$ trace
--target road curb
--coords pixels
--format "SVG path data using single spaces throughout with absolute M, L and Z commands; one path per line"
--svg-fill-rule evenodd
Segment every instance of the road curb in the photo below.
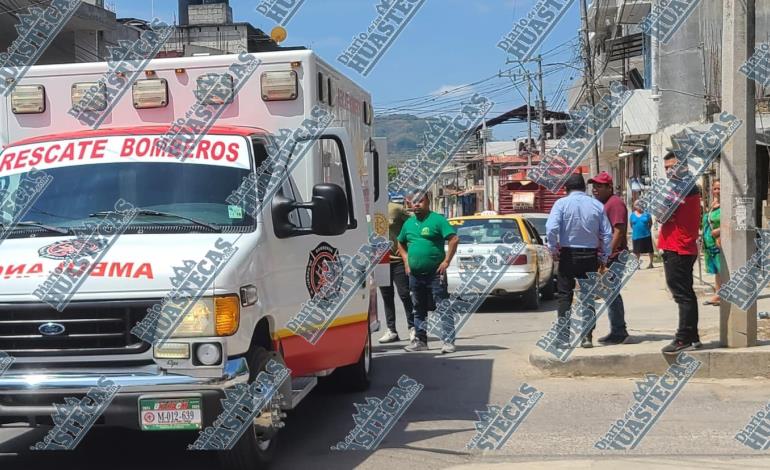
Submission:
M 564 363 L 550 354 L 539 349 L 530 353 L 529 363 L 547 375 L 559 377 L 588 376 L 639 377 L 647 373 L 664 371 L 674 359 L 675 355 L 665 355 L 658 351 L 616 353 L 610 352 L 594 352 L 584 353 L 577 351 Z M 770 378 L 770 344 L 750 348 L 732 349 L 723 348 L 705 349 L 687 352 L 703 363 L 695 376 L 699 378 Z M 667 343 L 661 342 L 661 347 Z

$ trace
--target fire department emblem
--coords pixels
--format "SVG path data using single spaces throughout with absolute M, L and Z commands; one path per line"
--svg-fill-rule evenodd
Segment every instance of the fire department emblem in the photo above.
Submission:
M 315 296 L 325 285 L 330 274 L 331 268 L 326 262 L 339 262 L 338 250 L 325 242 L 321 242 L 317 247 L 310 252 L 308 263 L 306 269 L 306 285 L 311 298 Z M 341 282 L 341 278 L 336 281 L 337 287 L 334 291 L 335 294 L 339 289 L 339 285 Z M 328 295 L 323 298 L 331 297 Z
M 389 226 L 388 219 L 384 214 L 380 213 L 375 213 L 374 218 L 374 229 L 375 233 L 381 236 L 387 236 Z
M 38 251 L 39 256 L 51 259 L 67 259 L 79 253 L 85 256 L 93 255 L 98 253 L 105 247 L 105 243 L 95 240 L 90 240 L 75 239 L 71 240 L 58 241 L 52 244 L 41 247 Z

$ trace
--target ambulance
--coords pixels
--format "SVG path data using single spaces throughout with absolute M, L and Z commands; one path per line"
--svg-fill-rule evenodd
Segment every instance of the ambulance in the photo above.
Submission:
M 190 433 L 190 442 L 219 416 L 226 389 L 253 381 L 271 358 L 291 369 L 290 385 L 257 417 L 233 448 L 220 452 L 225 468 L 257 468 L 270 458 L 286 411 L 293 409 L 324 376 L 346 390 L 366 389 L 372 364 L 371 333 L 377 330 L 377 286 L 389 283 L 388 259 L 382 260 L 315 345 L 285 327 L 322 285 L 327 262 L 357 251 L 373 232 L 387 237 L 387 164 L 373 140 L 371 95 L 308 49 L 252 53 L 261 63 L 217 119 L 183 161 L 161 151 L 154 144 L 197 103 L 205 76 L 228 73 L 238 54 L 151 60 L 138 80 L 107 113 L 103 123 L 95 130 L 68 112 L 110 70 L 108 62 L 32 66 L 8 97 L 0 97 L 0 194 L 10 194 L 33 169 L 52 178 L 15 228 L 2 216 L 7 236 L 0 245 L 0 349 L 15 360 L 0 378 L 0 425 L 52 426 L 55 407 L 69 397 L 81 398 L 105 376 L 121 388 L 94 426 Z M 278 193 L 256 217 L 225 201 L 265 158 L 267 136 L 299 128 L 317 105 L 335 117 L 292 171 Z M 173 287 L 174 269 L 204 259 L 221 240 L 238 248 L 193 309 L 197 322 L 183 322 L 161 348 L 140 340 L 130 331 Z M 73 228 L 100 221 L 120 198 L 142 210 L 91 269 L 62 312 L 33 294 L 53 271 L 75 252 L 100 251 L 101 246 L 83 246 Z

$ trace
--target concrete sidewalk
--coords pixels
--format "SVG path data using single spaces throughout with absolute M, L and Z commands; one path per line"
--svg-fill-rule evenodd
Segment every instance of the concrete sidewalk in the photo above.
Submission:
M 601 459 L 594 459 L 552 460 L 500 463 L 478 463 L 449 467 L 450 470 L 558 470 L 562 469 L 577 470 L 614 470 L 618 468 L 645 470 L 649 469 L 668 470 L 672 468 L 700 470 L 709 469 L 765 469 L 770 468 L 770 458 L 759 456 L 755 458 L 735 458 L 727 459 L 708 457 L 620 457 Z
M 678 324 L 678 309 L 666 287 L 662 265 L 657 265 L 654 269 L 643 269 L 637 272 L 622 292 L 626 314 L 626 323 L 631 336 L 624 345 L 600 346 L 596 339 L 608 333 L 609 325 L 606 312 L 599 318 L 594 335 L 594 349 L 577 348 L 566 362 L 562 362 L 549 353 L 534 347 L 529 357 L 530 363 L 546 374 L 556 376 L 603 376 L 636 377 L 649 372 L 663 372 L 673 359 L 673 355 L 667 356 L 660 352 L 661 348 L 671 341 Z M 770 320 L 758 320 L 758 337 L 760 346 L 752 348 L 728 349 L 719 347 L 719 307 L 702 305 L 703 301 L 710 298 L 713 291 L 697 293 L 699 298 L 699 331 L 704 347 L 691 353 L 704 363 L 695 376 L 705 378 L 739 378 L 770 377 Z M 770 311 L 770 298 L 759 298 L 758 311 Z

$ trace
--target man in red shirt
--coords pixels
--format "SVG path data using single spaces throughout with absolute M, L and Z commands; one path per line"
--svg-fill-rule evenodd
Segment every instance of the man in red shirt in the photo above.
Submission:
M 663 353 L 674 353 L 700 347 L 698 331 L 698 307 L 696 295 L 693 289 L 693 267 L 698 255 L 697 242 L 701 218 L 701 202 L 700 189 L 695 185 L 671 216 L 660 228 L 658 246 L 663 252 L 663 258 L 666 282 L 679 308 L 679 325 L 673 342 L 662 349 Z M 664 164 L 667 174 L 671 177 L 678 160 L 674 152 L 669 152 L 664 158 Z M 693 177 L 688 174 L 683 174 L 679 177 Z M 687 167 L 681 167 L 684 173 Z
M 616 261 L 621 252 L 628 249 L 627 240 L 628 209 L 622 199 L 613 193 L 613 179 L 607 172 L 603 171 L 587 182 L 592 184 L 592 191 L 595 198 L 604 204 L 604 210 L 612 228 L 611 251 L 606 268 Z M 620 293 L 608 307 L 608 315 L 610 323 L 610 333 L 597 341 L 603 344 L 623 344 L 629 336 L 626 328 L 624 306 Z

